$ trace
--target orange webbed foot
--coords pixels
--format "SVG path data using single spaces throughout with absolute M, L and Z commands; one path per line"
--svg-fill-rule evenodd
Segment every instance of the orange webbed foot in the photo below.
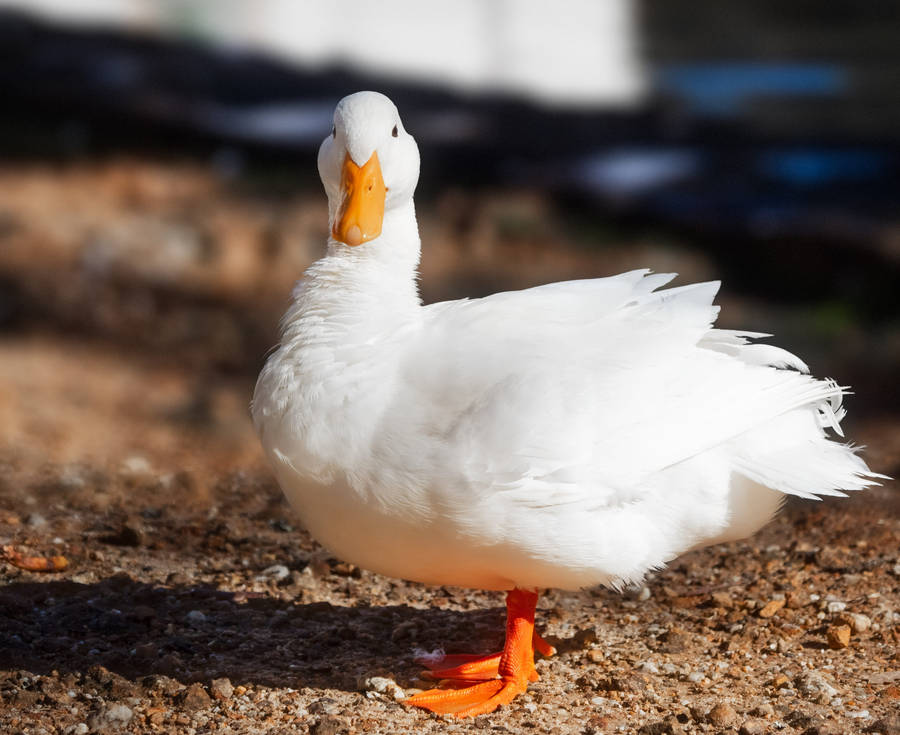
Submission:
M 517 681 L 505 681 L 501 679 L 494 679 L 458 689 L 433 689 L 422 692 L 406 699 L 404 704 L 425 708 L 437 714 L 449 714 L 459 718 L 476 716 L 492 712 L 498 707 L 509 703 L 518 695 L 526 690 L 527 682 Z
M 451 688 L 437 688 L 422 692 L 406 699 L 403 704 L 422 707 L 438 714 L 447 714 L 459 717 L 472 717 L 494 711 L 497 707 L 507 704 L 526 690 L 528 682 L 539 679 L 534 664 L 534 651 L 546 656 L 554 654 L 556 650 L 534 631 L 534 613 L 538 594 L 516 589 L 507 594 L 507 632 L 504 650 L 499 653 L 484 655 L 451 654 L 436 662 L 422 661 L 429 669 L 429 675 Z

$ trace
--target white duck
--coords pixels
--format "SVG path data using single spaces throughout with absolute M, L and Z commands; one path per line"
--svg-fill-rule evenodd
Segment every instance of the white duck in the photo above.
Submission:
M 480 715 L 508 702 L 535 678 L 534 651 L 553 652 L 533 630 L 537 588 L 627 584 L 688 550 L 750 535 L 773 517 L 787 494 L 810 498 L 863 489 L 877 478 L 849 446 L 827 439 L 826 429 L 840 433 L 842 389 L 835 383 L 811 378 L 802 360 L 776 347 L 748 342 L 763 335 L 714 329 L 716 282 L 659 290 L 675 276 L 638 270 L 607 278 L 556 283 L 517 292 L 422 306 L 416 283 L 420 249 L 413 199 L 419 171 L 418 149 L 389 99 L 372 91 L 344 97 L 334 112 L 334 129 L 321 145 L 317 165 L 329 199 L 331 233 L 325 257 L 313 264 L 298 284 L 282 324 L 281 342 L 259 376 L 252 405 L 255 424 L 279 483 L 311 533 L 337 556 L 379 573 L 431 584 L 509 590 L 507 637 L 502 655 L 450 657 L 433 666 L 435 677 L 472 683 L 415 694 L 406 703 L 460 716 Z

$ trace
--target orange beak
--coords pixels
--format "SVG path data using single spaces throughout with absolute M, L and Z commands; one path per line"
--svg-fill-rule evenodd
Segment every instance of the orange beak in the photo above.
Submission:
M 386 190 L 377 153 L 373 153 L 370 159 L 361 167 L 357 166 L 348 153 L 343 163 L 341 184 L 342 200 L 333 224 L 332 233 L 334 239 L 351 246 L 357 246 L 378 237 L 381 233 L 383 224 Z

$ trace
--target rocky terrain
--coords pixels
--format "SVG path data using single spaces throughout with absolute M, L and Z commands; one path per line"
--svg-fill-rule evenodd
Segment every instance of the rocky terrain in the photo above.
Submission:
M 378 576 L 331 557 L 299 525 L 263 463 L 246 410 L 255 378 L 293 280 L 321 249 L 326 211 L 319 192 L 273 194 L 222 179 L 195 165 L 117 161 L 82 167 L 25 166 L 0 172 L 0 541 L 6 552 L 0 568 L 0 727 L 3 733 L 302 733 L 499 732 L 570 733 L 883 733 L 900 733 L 900 496 L 894 483 L 845 499 L 790 504 L 776 521 L 750 540 L 690 553 L 631 591 L 544 592 L 537 622 L 559 653 L 537 664 L 541 679 L 508 708 L 464 723 L 405 709 L 399 700 L 425 685 L 415 651 L 488 651 L 502 645 L 502 595 L 419 585 Z M 601 275 L 643 265 L 680 270 L 687 280 L 715 277 L 715 264 L 685 247 L 648 236 L 619 237 L 594 250 L 559 224 L 559 215 L 536 195 L 449 192 L 423 207 L 423 290 L 429 301 L 576 276 Z M 727 292 L 721 298 L 725 325 L 775 331 L 799 351 L 819 341 L 829 347 L 811 361 L 842 379 L 895 374 L 900 341 L 888 327 L 803 321 L 796 311 Z M 900 475 L 900 415 L 879 401 L 880 385 L 873 379 L 849 399 L 848 437 L 862 445 L 875 470 Z M 66 558 L 66 569 L 34 573 L 15 565 L 15 554 Z

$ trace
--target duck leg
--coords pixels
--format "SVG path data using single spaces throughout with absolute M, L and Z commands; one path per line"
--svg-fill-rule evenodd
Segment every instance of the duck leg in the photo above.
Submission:
M 513 698 L 526 690 L 528 682 L 538 679 L 534 664 L 534 650 L 550 656 L 555 650 L 534 631 L 534 617 L 538 593 L 515 589 L 507 594 L 507 619 L 505 644 L 502 653 L 485 656 L 451 656 L 444 659 L 440 665 L 455 664 L 447 668 L 432 668 L 431 675 L 437 678 L 450 679 L 452 688 L 444 689 L 436 688 L 415 695 L 405 700 L 404 704 L 421 707 L 439 714 L 451 714 L 457 717 L 471 717 L 491 712 L 501 705 L 510 703 Z M 470 682 L 478 682 L 468 686 L 464 685 Z

